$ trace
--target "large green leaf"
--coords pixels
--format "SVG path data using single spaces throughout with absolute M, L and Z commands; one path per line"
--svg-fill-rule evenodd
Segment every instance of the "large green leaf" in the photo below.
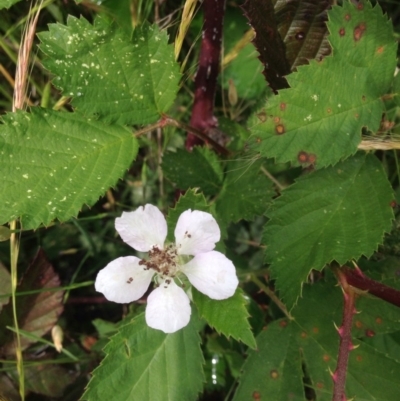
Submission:
M 264 214 L 271 201 L 275 193 L 272 187 L 272 182 L 260 172 L 263 160 L 239 160 L 228 164 L 228 168 L 225 180 L 220 194 L 217 199 L 216 208 L 219 217 L 226 222 L 235 222 L 241 219 L 252 220 L 255 216 Z
M 115 184 L 136 156 L 138 148 L 137 141 L 129 130 L 121 126 L 109 126 L 93 120 L 88 120 L 74 113 L 65 113 L 33 108 L 32 113 L 20 112 L 7 114 L 3 118 L 4 124 L 0 124 L 0 173 L 3 178 L 0 188 L 0 224 L 19 218 L 24 229 L 33 229 L 43 224 L 48 225 L 53 219 L 66 220 L 76 215 L 84 204 L 92 205 L 111 186 Z
M 237 289 L 233 296 L 224 300 L 214 300 L 199 292 L 194 287 L 192 290 L 193 300 L 199 310 L 200 316 L 204 318 L 208 324 L 224 335 L 241 341 L 252 348 L 256 347 L 255 339 L 251 331 L 250 325 L 248 321 L 249 314 L 245 306 L 247 302 L 241 289 Z
M 249 144 L 264 156 L 273 157 L 280 162 L 290 162 L 295 165 L 313 165 L 317 168 L 331 165 L 355 153 L 361 138 L 361 130 L 364 126 L 375 132 L 379 127 L 384 105 L 382 97 L 390 87 L 396 63 L 396 53 L 397 45 L 393 39 L 393 31 L 391 23 L 382 13 L 377 5 L 374 9 L 367 1 L 360 1 L 357 6 L 345 1 L 343 7 L 334 7 L 329 13 L 329 39 L 333 49 L 332 55 L 319 62 L 312 60 L 309 65 L 299 67 L 298 72 L 290 74 L 287 78 L 291 88 L 282 90 L 278 95 L 271 98 L 263 110 L 252 118 L 250 125 L 253 134 Z
M 266 226 L 263 237 L 263 243 L 267 245 L 266 258 L 271 264 L 271 271 L 281 295 L 288 306 L 292 307 L 301 291 L 301 286 L 312 269 L 321 270 L 325 264 L 334 260 L 342 264 L 351 259 L 356 259 L 362 255 L 370 256 L 383 238 L 383 234 L 391 229 L 391 222 L 393 215 L 391 204 L 394 195 L 381 165 L 375 155 L 358 155 L 327 169 L 319 170 L 301 177 L 296 183 L 284 191 L 272 205 L 267 214 L 270 219 Z
M 106 401 L 110 400 L 127 401 L 137 400 L 180 401 L 195 400 L 202 387 L 204 380 L 203 367 L 203 358 L 200 346 L 200 338 L 196 330 L 197 318 L 192 315 L 190 324 L 184 328 L 172 334 L 167 334 L 147 327 L 143 314 L 127 322 L 111 340 L 105 349 L 106 357 L 98 368 L 94 371 L 93 376 L 82 399 L 92 401 Z
M 83 18 L 68 17 L 68 25 L 53 24 L 49 26 L 49 31 L 39 34 L 42 43 L 40 49 L 50 57 L 43 64 L 57 76 L 53 83 L 63 91 L 65 96 L 72 96 L 74 106 L 80 111 L 90 114 L 94 113 L 108 120 L 128 124 L 145 124 L 156 120 L 171 106 L 176 94 L 180 77 L 178 66 L 174 61 L 173 48 L 167 44 L 168 40 L 167 33 L 154 26 L 145 26 L 135 29 L 132 40 L 115 24 L 109 22 L 102 18 L 96 18 L 93 26 Z
M 257 338 L 258 350 L 249 352 L 249 357 L 244 366 L 238 389 L 234 400 L 239 401 L 252 399 L 291 400 L 305 401 L 302 379 L 304 371 L 307 377 L 306 385 L 312 388 L 318 401 L 330 401 L 332 397 L 333 384 L 331 373 L 336 370 L 339 336 L 334 324 L 340 325 L 343 305 L 343 292 L 331 283 L 320 283 L 313 285 L 305 285 L 304 296 L 299 302 L 298 306 L 292 311 L 293 321 L 282 320 L 274 322 L 266 327 Z M 353 343 L 359 347 L 351 351 L 346 384 L 346 394 L 348 399 L 353 397 L 358 400 L 369 401 L 373 400 L 390 401 L 395 399 L 400 390 L 400 384 L 398 378 L 400 374 L 400 363 L 391 356 L 385 355 L 357 338 L 366 338 L 369 334 L 360 335 L 356 331 L 353 335 Z M 367 300 L 376 303 L 382 308 L 382 318 L 390 319 L 391 314 L 386 304 L 377 299 Z M 354 319 L 360 318 L 366 321 L 375 315 L 365 308 L 355 315 Z M 355 304 L 359 310 L 359 299 Z M 375 334 L 381 333 L 379 326 Z M 254 397 L 258 394 L 259 398 Z

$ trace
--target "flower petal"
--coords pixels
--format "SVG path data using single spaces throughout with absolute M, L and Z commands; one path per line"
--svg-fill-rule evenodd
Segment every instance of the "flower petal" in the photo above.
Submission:
M 133 212 L 123 212 L 121 217 L 116 219 L 115 224 L 116 229 L 123 240 L 125 242 L 138 251 L 145 252 L 149 251 L 153 246 L 157 246 L 160 249 L 162 249 L 167 235 L 167 223 L 161 211 L 156 207 L 150 204 L 146 204 L 144 207 L 140 207 Z
M 165 281 L 149 295 L 145 315 L 147 325 L 152 328 L 160 330 L 166 333 L 172 333 L 186 326 L 190 320 L 191 310 L 189 298 L 181 287 L 177 286 L 171 278 L 169 285 Z
M 155 272 L 152 270 L 144 270 L 143 266 L 139 265 L 140 259 L 133 256 L 126 257 L 121 257 L 109 263 L 106 267 L 99 271 L 95 283 L 95 287 L 96 291 L 103 293 L 108 300 L 119 303 L 128 303 L 137 300 L 142 297 L 148 288 Z
M 238 280 L 233 263 L 221 253 L 216 251 L 210 251 L 212 252 L 202 253 L 197 255 L 188 263 L 180 267 L 180 270 L 187 276 L 189 280 L 196 289 L 213 299 L 220 300 L 228 298 L 234 294 L 238 284 Z
M 184 255 L 196 255 L 196 254 L 210 251 L 215 248 L 215 243 L 220 240 L 220 230 L 218 224 L 211 214 L 204 212 L 195 210 L 193 211 L 189 209 L 181 214 L 178 220 L 175 230 L 175 236 L 178 253 Z

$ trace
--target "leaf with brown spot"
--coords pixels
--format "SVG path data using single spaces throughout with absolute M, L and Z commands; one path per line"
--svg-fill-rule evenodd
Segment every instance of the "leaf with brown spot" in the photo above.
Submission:
M 63 296 L 63 291 L 44 291 L 26 295 L 17 296 L 17 312 L 19 328 L 40 337 L 47 333 L 54 326 L 63 310 L 62 298 Z M 43 250 L 41 248 L 23 276 L 17 288 L 17 294 L 19 293 L 37 290 L 48 290 L 52 288 L 59 287 L 60 283 L 59 276 L 55 272 L 51 264 L 49 263 Z M 5 330 L 0 333 L 0 353 L 4 355 L 12 355 L 15 351 L 12 331 Z M 13 326 L 12 309 L 11 302 L 3 310 L 0 315 L 0 327 Z M 24 350 L 33 342 L 31 340 L 21 336 L 21 349 Z

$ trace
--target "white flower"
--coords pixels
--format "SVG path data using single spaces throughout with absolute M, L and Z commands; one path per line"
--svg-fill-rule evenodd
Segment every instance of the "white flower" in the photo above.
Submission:
M 147 290 L 154 276 L 158 287 L 148 296 L 145 316 L 147 324 L 151 327 L 168 333 L 172 333 L 184 327 L 189 323 L 191 311 L 189 299 L 185 292 L 175 281 L 183 273 L 195 288 L 212 299 L 221 300 L 231 297 L 235 292 L 238 282 L 233 263 L 221 253 L 213 250 L 220 237 L 220 228 L 210 213 L 189 209 L 180 215 L 175 230 L 175 244 L 164 245 L 167 235 L 167 223 L 162 213 L 155 206 L 148 204 L 132 212 L 123 212 L 122 216 L 116 219 L 115 226 L 123 241 L 138 251 L 148 253 L 148 259 L 142 260 L 134 256 L 121 257 L 111 262 L 98 273 L 95 284 L 96 290 L 103 293 L 108 300 L 120 303 L 127 303 L 140 299 Z

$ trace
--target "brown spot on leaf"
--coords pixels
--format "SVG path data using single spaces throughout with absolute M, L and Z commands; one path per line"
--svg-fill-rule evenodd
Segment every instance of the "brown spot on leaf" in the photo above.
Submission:
M 361 22 L 359 25 L 354 28 L 354 39 L 355 41 L 359 41 L 361 39 L 364 34 L 366 30 L 366 26 L 365 22 Z
M 280 108 L 282 111 L 286 109 L 286 103 L 282 102 L 281 104 L 280 102 Z
M 252 395 L 252 398 L 255 400 L 261 400 L 261 394 L 259 392 L 255 391 L 254 391 Z
M 285 327 L 289 324 L 288 323 L 286 320 L 282 320 L 282 322 L 281 320 L 279 324 L 280 326 L 281 327 Z
M 368 329 L 366 330 L 365 331 L 365 335 L 368 337 L 373 337 L 375 336 L 375 332 L 373 330 L 369 329 Z
M 345 18 L 346 22 L 347 21 L 351 20 L 351 15 L 350 14 L 346 14 L 344 18 Z
M 261 112 L 257 114 L 256 113 L 257 118 L 262 122 L 265 122 L 267 120 L 267 116 L 265 112 Z
M 362 95 L 362 101 L 366 101 L 366 96 L 364 95 Z
M 339 34 L 340 36 L 344 36 L 345 34 L 345 30 L 343 27 L 339 29 Z
M 360 329 L 361 328 L 363 327 L 363 323 L 359 320 L 358 319 L 355 323 L 356 328 Z
M 332 109 L 330 108 L 328 108 L 327 111 L 328 114 L 331 114 L 332 113 Z
M 277 117 L 273 117 L 275 118 L 273 119 L 275 124 L 278 124 L 280 121 L 280 117 L 276 116 Z
M 304 164 L 313 164 L 315 163 L 317 158 L 315 154 L 311 153 L 308 153 L 304 151 L 300 151 L 298 154 L 298 159 L 299 163 Z
M 382 324 L 382 320 L 383 321 L 381 317 L 377 317 L 375 320 L 377 324 Z
M 308 158 L 308 154 L 306 152 L 302 151 L 300 153 L 299 151 L 298 157 L 298 161 L 301 163 L 306 163 Z
M 320 382 L 318 382 L 317 384 L 316 382 L 316 387 L 320 389 L 324 388 L 324 384 Z
M 308 156 L 308 163 L 313 164 L 315 163 L 317 158 L 315 154 L 310 153 Z
M 302 332 L 301 335 L 302 338 L 307 338 L 307 333 L 306 332 Z
M 382 54 L 384 50 L 384 46 L 380 46 L 378 47 L 376 52 L 379 54 Z
M 329 355 L 325 354 L 323 355 L 323 359 L 326 363 L 327 362 L 331 359 Z
M 363 359 L 361 355 L 357 355 L 356 360 L 359 362 L 361 362 Z
M 279 374 L 277 370 L 271 370 L 270 373 L 271 378 L 273 379 L 277 379 L 279 376 Z
M 363 10 L 364 7 L 363 2 L 362 4 L 361 2 L 357 4 L 357 8 L 359 11 Z
M 312 331 L 314 331 L 312 332 L 316 334 L 319 333 L 319 328 L 317 327 L 313 327 Z
M 277 134 L 280 135 L 281 135 L 285 133 L 285 129 L 284 125 L 280 124 L 276 126 L 275 129 Z
M 259 137 L 256 138 L 256 143 L 259 144 L 262 142 L 261 138 Z

